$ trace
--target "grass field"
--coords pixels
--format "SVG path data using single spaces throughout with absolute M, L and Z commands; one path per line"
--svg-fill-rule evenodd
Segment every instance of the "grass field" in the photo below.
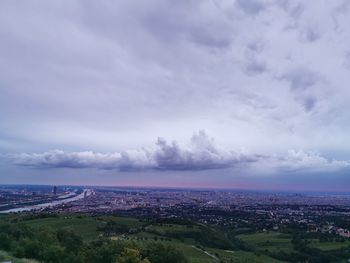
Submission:
M 83 237 L 84 240 L 92 240 L 97 238 L 100 234 L 97 230 L 97 226 L 104 223 L 99 221 L 94 218 L 88 218 L 66 217 L 59 217 L 57 218 L 49 218 L 37 219 L 26 221 L 26 223 L 34 228 L 51 227 L 55 229 L 70 228 Z
M 291 238 L 289 235 L 271 231 L 269 232 L 265 232 L 250 234 L 246 234 L 238 235 L 237 237 L 245 242 L 249 245 L 254 249 L 261 251 L 269 250 L 270 251 L 277 251 L 281 250 L 282 251 L 289 252 L 293 251 L 293 248 L 291 242 Z
M 148 230 L 134 234 L 128 235 L 127 238 L 132 240 L 141 244 L 145 244 L 148 242 L 153 242 L 156 240 L 166 245 L 170 245 L 175 247 L 179 250 L 183 252 L 188 259 L 189 259 L 191 263 L 211 263 L 218 262 L 218 260 L 214 260 L 211 256 L 207 255 L 204 251 L 195 247 L 196 242 L 192 239 L 187 238 L 181 241 L 177 239 L 164 237 L 162 234 L 168 231 L 188 231 L 188 227 L 181 225 L 173 225 L 170 227 L 169 225 L 157 226 L 152 225 L 146 228 Z M 152 231 L 152 233 L 146 231 Z
M 244 263 L 281 263 L 284 261 L 279 261 L 267 256 L 263 255 L 259 255 L 252 252 L 238 251 L 228 251 L 220 249 L 211 248 L 205 247 L 201 248 L 201 249 L 193 245 L 193 240 L 185 240 L 184 242 L 174 239 L 162 241 L 160 241 L 164 244 L 169 244 L 175 247 L 184 253 L 191 263 L 218 263 L 222 258 L 225 262 Z M 141 242 L 145 244 L 145 242 L 153 242 L 152 239 L 143 240 L 137 241 L 136 237 L 145 237 L 144 233 L 139 233 L 142 235 L 137 234 L 133 236 L 134 240 L 137 242 Z M 152 235 L 152 238 L 155 236 L 157 235 Z M 162 236 L 158 236 L 158 241 L 160 237 Z
M 231 242 L 230 244 L 231 250 L 219 249 L 228 239 L 224 232 L 212 227 L 197 224 L 189 225 L 185 225 L 173 223 L 156 223 L 147 222 L 134 218 L 110 216 L 66 215 L 68 214 L 42 218 L 33 218 L 23 215 L 16 215 L 0 216 L 0 222 L 8 222 L 12 223 L 23 222 L 35 229 L 40 229 L 44 227 L 50 227 L 56 229 L 71 229 L 81 236 L 87 242 L 97 239 L 102 236 L 107 227 L 118 225 L 128 226 L 130 232 L 121 232 L 122 234 L 118 234 L 112 230 L 106 235 L 113 240 L 131 240 L 137 243 L 139 247 L 145 246 L 151 242 L 160 242 L 165 245 L 170 245 L 183 252 L 188 259 L 190 263 L 209 263 L 224 262 L 247 263 L 281 263 L 283 262 L 270 257 L 268 252 L 275 253 L 282 251 L 288 253 L 296 252 L 291 242 L 292 236 L 275 231 L 259 232 L 237 235 L 236 237 L 244 242 L 247 247 L 247 251 L 235 250 Z M 350 247 L 350 240 L 343 242 L 321 242 L 317 239 L 309 239 L 308 247 L 313 247 L 325 252 L 331 252 L 346 247 Z M 33 263 L 37 261 L 15 258 L 5 252 L 0 251 L 0 262 L 7 260 L 11 260 L 15 263 Z M 211 243 L 211 241 L 215 240 L 220 243 Z
M 222 260 L 223 259 L 229 262 L 250 263 L 281 263 L 284 261 L 280 261 L 272 258 L 265 255 L 251 252 L 241 251 L 233 251 L 223 250 L 213 249 L 209 249 L 207 250 L 215 255 L 218 254 Z
M 104 222 L 112 221 L 120 223 L 118 224 L 123 224 L 127 225 L 131 228 L 135 228 L 143 226 L 145 223 L 140 221 L 139 219 L 133 218 L 124 217 L 110 216 L 100 216 L 95 218 L 99 221 L 106 221 Z
M 138 227 L 142 225 L 138 219 L 131 218 L 117 217 L 108 216 L 98 217 L 74 216 L 60 216 L 58 217 L 53 217 L 37 219 L 29 220 L 25 223 L 34 228 L 49 227 L 56 229 L 69 228 L 71 229 L 83 237 L 84 240 L 89 241 L 93 240 L 99 237 L 101 233 L 97 228 L 104 225 L 109 221 L 117 222 L 121 224 L 125 224 L 131 227 Z
M 7 253 L 8 252 L 2 251 L 0 249 L 0 262 L 7 261 L 11 261 L 13 263 L 38 263 L 38 261 L 26 259 L 20 259 L 12 256 Z
M 350 241 L 346 241 L 348 242 L 318 242 L 312 243 L 312 247 L 314 247 L 324 251 L 330 251 L 339 249 L 347 247 L 350 247 Z
M 152 231 L 157 231 L 161 233 L 170 232 L 179 232 L 196 231 L 200 231 L 200 230 L 199 226 L 192 226 L 194 225 L 189 226 L 185 225 L 169 224 L 158 224 L 154 225 L 151 225 L 147 227 L 147 229 Z
M 129 236 L 127 237 L 137 242 L 153 242 L 155 238 L 165 244 L 169 244 L 175 247 L 184 253 L 191 263 L 213 263 L 220 262 L 220 259 L 225 262 L 244 263 L 283 263 L 265 255 L 259 255 L 259 253 L 240 251 L 231 251 L 220 249 L 200 246 L 196 241 L 190 238 L 180 240 L 173 238 L 164 238 L 163 233 L 170 232 L 180 233 L 201 231 L 201 227 L 197 226 L 189 227 L 185 225 L 167 224 L 160 225 L 151 225 L 146 227 L 146 230 Z

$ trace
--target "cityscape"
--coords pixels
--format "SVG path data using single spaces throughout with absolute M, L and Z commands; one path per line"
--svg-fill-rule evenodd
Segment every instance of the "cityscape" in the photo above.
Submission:
M 85 220 L 98 220 L 93 227 L 99 237 L 115 240 L 135 240 L 144 242 L 150 238 L 155 241 L 177 243 L 203 254 L 198 259 L 186 251 L 185 255 L 193 262 L 243 262 L 241 258 L 255 262 L 303 262 L 307 260 L 313 262 L 334 262 L 330 260 L 346 261 L 349 257 L 350 235 L 350 194 L 295 193 L 291 192 L 234 190 L 212 189 L 142 188 L 133 187 L 69 186 L 1 185 L 0 190 L 0 219 L 12 218 L 32 224 L 41 220 L 62 220 L 67 227 L 75 220 L 81 220 L 83 225 Z M 193 236 L 194 242 L 183 239 L 194 234 L 178 231 L 183 226 L 194 228 L 204 226 L 225 236 L 215 244 L 216 236 L 212 237 L 213 244 Z M 226 255 L 234 253 L 248 253 L 239 259 Z M 133 223 L 125 223 L 124 220 L 134 220 L 142 225 L 136 228 Z M 265 237 L 256 244 L 250 237 Z M 171 227 L 178 230 L 174 233 L 166 229 Z M 273 250 L 270 242 L 276 242 Z M 124 223 L 117 223 L 120 219 Z M 288 257 L 295 256 L 294 260 Z
M 54 186 L 10 186 L 0 186 L 0 213 L 17 213 L 25 211 L 33 213 L 64 213 L 113 214 L 118 214 L 142 218 L 184 218 L 205 224 L 239 227 L 246 227 L 252 224 L 261 223 L 261 229 L 254 229 L 259 231 L 276 230 L 285 226 L 297 224 L 306 231 L 331 233 L 350 238 L 350 229 L 345 229 L 335 224 L 336 220 L 331 222 L 331 218 L 348 220 L 350 216 L 350 194 L 329 194 L 295 193 L 261 192 L 233 190 L 216 190 L 184 189 L 109 187 L 98 187 L 88 188 L 69 186 L 58 187 Z
M 0 263 L 350 263 L 350 0 L 196 0 L 68 0 L 0 0 Z

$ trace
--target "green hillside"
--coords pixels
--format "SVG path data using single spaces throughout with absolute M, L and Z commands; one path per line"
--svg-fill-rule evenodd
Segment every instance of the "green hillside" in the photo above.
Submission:
M 111 216 L 98 216 L 69 214 L 61 215 L 33 215 L 19 214 L 19 215 L 0 216 L 0 260 L 11 260 L 15 262 L 36 262 L 19 258 L 29 258 L 48 263 L 74 263 L 123 262 L 130 257 L 137 261 L 126 261 L 124 262 L 161 263 L 213 263 L 218 262 L 255 263 L 264 263 L 301 262 L 305 259 L 312 263 L 324 258 L 329 262 L 338 262 L 350 246 L 350 242 L 322 242 L 316 238 L 312 238 L 301 232 L 296 234 L 273 231 L 258 232 L 249 230 L 244 234 L 236 235 L 234 228 L 232 231 L 207 225 L 199 224 L 183 220 L 166 219 L 162 220 L 142 220 L 134 218 Z

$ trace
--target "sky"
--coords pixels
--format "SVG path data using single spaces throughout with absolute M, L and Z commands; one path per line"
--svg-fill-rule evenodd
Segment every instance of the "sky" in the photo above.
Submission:
M 188 1 L 180 0 L 103 1 L 81 0 L 61 1 L 31 0 L 27 1 L 1 0 L 0 5 L 0 184 L 75 184 L 186 187 L 331 191 L 348 191 L 350 183 L 350 1 L 346 0 L 234 0 Z

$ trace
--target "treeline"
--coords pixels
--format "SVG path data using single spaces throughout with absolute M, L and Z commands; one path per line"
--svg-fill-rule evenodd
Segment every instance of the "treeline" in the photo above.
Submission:
M 293 251 L 289 252 L 283 251 L 276 251 L 272 252 L 268 251 L 265 251 L 265 254 L 278 259 L 294 263 L 304 262 L 313 263 L 333 263 L 344 262 L 345 259 L 350 258 L 350 248 L 342 248 L 337 250 L 325 251 L 315 248 L 311 246 L 311 241 L 310 237 L 314 236 L 304 233 L 297 233 L 299 234 L 294 234 L 291 242 L 293 247 Z
M 148 242 L 142 245 L 130 241 L 118 240 L 112 240 L 104 238 L 94 241 L 88 243 L 83 241 L 82 238 L 73 231 L 69 229 L 65 229 L 55 230 L 51 228 L 43 228 L 36 230 L 23 223 L 17 224 L 0 224 L 0 250 L 4 250 L 19 258 L 29 258 L 48 263 L 98 263 L 102 262 L 107 263 L 162 263 L 166 262 L 171 263 L 188 263 L 182 252 L 171 246 L 155 242 Z
M 306 232 L 306 226 L 298 224 L 289 224 L 288 227 L 281 227 L 279 231 L 283 235 L 288 238 L 291 237 L 291 241 L 293 249 L 289 251 L 281 249 L 262 249 L 244 242 L 241 240 L 237 239 L 237 235 L 242 233 L 249 234 L 257 233 L 254 229 L 257 227 L 253 225 L 249 229 L 245 229 L 239 232 L 234 229 L 228 228 L 225 229 L 228 237 L 232 243 L 234 243 L 237 248 L 245 251 L 249 251 L 259 255 L 264 254 L 273 258 L 287 262 L 298 263 L 336 263 L 343 262 L 350 258 L 350 246 L 332 250 L 326 251 L 313 247 L 312 243 L 316 240 L 321 243 L 326 242 L 345 242 L 345 239 L 334 234 L 326 234 L 318 232 L 312 233 Z

